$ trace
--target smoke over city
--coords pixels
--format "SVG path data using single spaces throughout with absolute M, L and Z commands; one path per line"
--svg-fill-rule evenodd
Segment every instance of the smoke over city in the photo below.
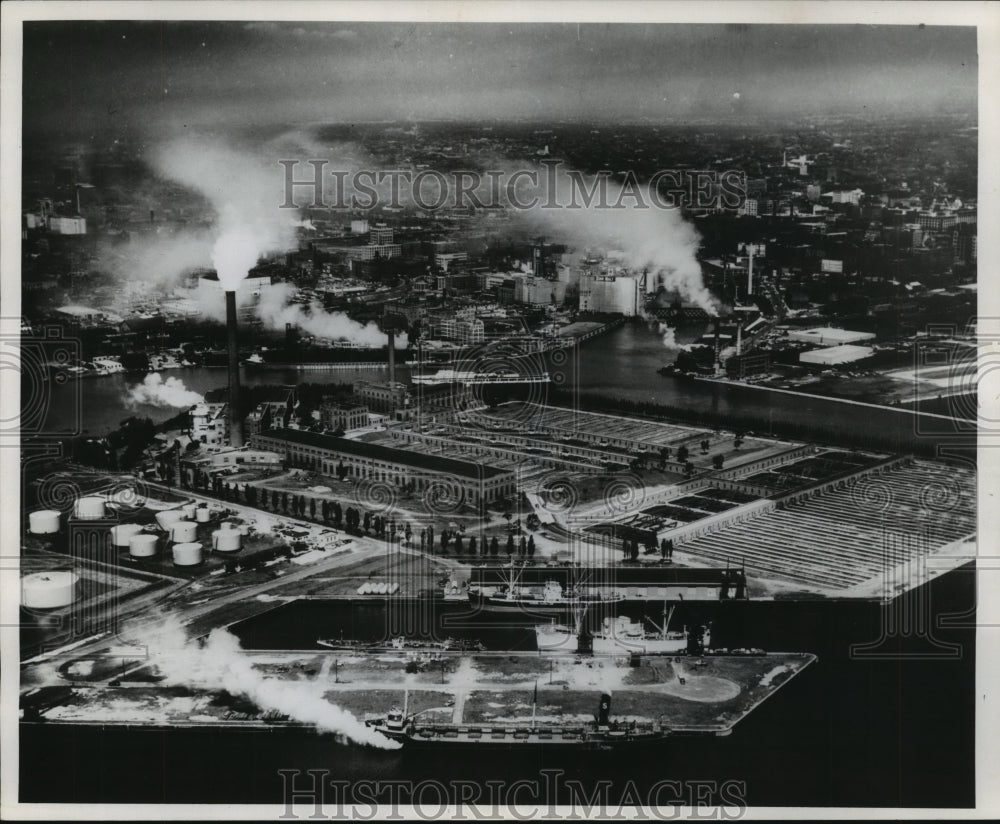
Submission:
M 161 374 L 155 372 L 146 375 L 142 383 L 137 384 L 129 389 L 126 402 L 131 408 L 141 404 L 159 407 L 170 407 L 181 408 L 193 406 L 204 401 L 204 397 L 195 391 L 187 389 L 182 380 L 176 377 L 168 377 L 164 380 Z
M 166 684 L 216 691 L 224 690 L 232 694 L 244 696 L 263 710 L 279 712 L 296 721 L 314 725 L 318 731 L 332 733 L 354 742 L 382 749 L 397 749 L 400 745 L 369 728 L 351 713 L 329 702 L 325 697 L 322 683 L 314 681 L 279 679 L 270 679 L 254 668 L 250 659 L 241 648 L 238 639 L 222 627 L 214 629 L 208 636 L 203 647 L 188 637 L 178 620 L 172 617 L 134 640 L 147 648 L 152 662 L 164 677 Z
M 374 322 L 362 324 L 339 312 L 329 313 L 317 302 L 313 301 L 306 307 L 290 302 L 296 290 L 288 284 L 276 284 L 262 290 L 260 300 L 256 307 L 256 311 L 266 327 L 275 330 L 284 330 L 287 324 L 295 325 L 308 334 L 318 337 L 351 342 L 358 345 L 379 347 L 386 344 L 386 336 Z M 407 336 L 401 332 L 396 339 L 396 345 L 401 348 L 407 347 Z
M 621 262 L 636 274 L 647 271 L 647 293 L 674 292 L 714 316 L 717 312 L 716 304 L 703 282 L 701 268 L 696 256 L 700 239 L 696 229 L 681 216 L 679 209 L 665 209 L 650 205 L 648 196 L 637 198 L 616 182 L 591 176 L 578 177 L 588 192 L 597 189 L 598 194 L 588 202 L 570 173 L 560 168 L 552 177 L 555 193 L 547 195 L 560 204 L 575 204 L 555 209 L 543 208 L 545 200 L 518 215 L 540 234 L 557 237 L 571 247 L 581 251 L 590 248 L 621 250 Z M 600 186 L 607 186 L 602 195 Z

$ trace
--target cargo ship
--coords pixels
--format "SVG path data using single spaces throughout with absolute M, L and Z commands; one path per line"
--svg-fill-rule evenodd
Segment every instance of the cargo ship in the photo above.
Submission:
M 635 622 L 624 616 L 604 619 L 601 629 L 590 634 L 590 651 L 597 655 L 627 654 L 660 655 L 672 655 L 687 654 L 692 634 L 685 629 L 681 631 L 670 631 L 669 624 L 674 610 L 672 606 L 668 614 L 665 610 L 662 627 L 647 619 L 655 627 L 655 631 L 648 631 L 642 622 Z M 581 648 L 582 625 L 574 628 L 561 624 L 548 624 L 535 627 L 536 641 L 540 654 L 573 653 Z M 701 648 L 710 647 L 710 628 L 706 628 L 698 644 Z
M 468 385 L 475 384 L 519 385 L 542 384 L 550 383 L 550 378 L 547 372 L 541 372 L 537 374 L 523 374 L 516 372 L 486 372 L 446 369 L 439 369 L 433 372 L 427 371 L 416 372 L 411 375 L 411 382 L 416 385 L 433 386 L 456 384 Z
M 556 612 L 560 613 L 586 607 L 616 604 L 624 600 L 624 595 L 617 592 L 598 589 L 566 588 L 556 580 L 546 580 L 542 586 L 522 585 L 516 575 L 509 583 L 496 586 L 469 586 L 469 600 L 473 607 L 487 611 Z
M 395 637 L 387 644 L 375 641 L 371 642 L 355 640 L 333 639 L 317 639 L 316 644 L 337 651 L 375 652 L 384 651 L 425 650 L 436 650 L 454 652 L 473 652 L 484 651 L 486 648 L 481 641 L 475 640 L 448 638 L 441 641 L 407 639 L 403 637 Z
M 478 744 L 506 747 L 549 745 L 597 749 L 611 749 L 632 744 L 656 742 L 667 738 L 672 732 L 670 727 L 659 722 L 614 720 L 610 717 L 611 705 L 611 692 L 603 692 L 593 721 L 567 724 L 559 723 L 523 723 L 515 725 L 480 724 L 424 724 L 416 720 L 416 714 L 409 715 L 402 709 L 394 707 L 384 717 L 366 720 L 366 726 L 405 746 L 471 745 Z

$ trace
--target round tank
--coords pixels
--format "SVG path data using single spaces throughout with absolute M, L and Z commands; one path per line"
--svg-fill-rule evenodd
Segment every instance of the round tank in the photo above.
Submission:
M 171 532 L 171 539 L 175 542 L 183 543 L 194 541 L 197 536 L 197 525 L 194 521 L 180 520 L 173 523 L 170 528 Z
M 55 510 L 40 510 L 29 513 L 29 531 L 33 534 L 49 534 L 58 532 L 60 523 L 60 513 Z
M 156 535 L 145 533 L 140 533 L 132 536 L 129 540 L 129 552 L 132 557 L 150 557 L 156 554 L 158 539 Z
M 91 520 L 105 518 L 105 500 L 100 497 L 88 496 L 79 498 L 76 502 L 75 512 L 76 518 Z
M 201 523 L 205 523 L 209 522 L 210 518 L 210 511 L 207 507 L 196 508 L 195 515 L 196 522 Z
M 231 552 L 239 550 L 241 546 L 242 537 L 237 530 L 227 529 L 214 530 L 212 536 L 212 544 L 214 550 L 222 552 Z
M 120 524 L 110 528 L 113 545 L 120 548 L 124 547 L 126 548 L 130 546 L 130 539 L 135 535 L 143 531 L 143 527 L 138 524 Z
M 195 514 L 197 508 L 196 504 L 190 503 L 192 504 L 186 504 L 181 507 L 181 509 L 184 514 L 185 518 L 193 518 Z
M 172 524 L 184 518 L 184 512 L 178 509 L 164 510 L 156 515 L 157 523 L 165 530 L 169 531 Z
M 173 556 L 173 561 L 176 566 L 193 566 L 202 563 L 202 545 L 198 542 L 176 543 L 172 548 Z
M 22 578 L 22 604 L 25 608 L 34 609 L 51 609 L 69 606 L 74 600 L 79 579 L 76 573 L 69 571 L 51 571 L 49 572 L 38 572 L 27 575 Z

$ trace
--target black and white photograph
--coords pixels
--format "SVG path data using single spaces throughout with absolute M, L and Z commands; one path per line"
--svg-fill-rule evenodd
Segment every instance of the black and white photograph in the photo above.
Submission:
M 471 819 L 832 817 L 993 817 L 996 785 L 996 559 L 990 519 L 1000 387 L 1000 303 L 977 239 L 982 210 L 986 260 L 997 250 L 996 99 L 1000 8 L 968 3 L 351 3 L 4 3 L 0 420 L 3 817 L 13 819 Z

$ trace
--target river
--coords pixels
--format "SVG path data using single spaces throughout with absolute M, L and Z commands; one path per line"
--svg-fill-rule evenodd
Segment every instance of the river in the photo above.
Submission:
M 655 403 L 686 410 L 749 416 L 778 423 L 817 422 L 830 437 L 856 431 L 860 423 L 883 441 L 895 441 L 904 452 L 915 438 L 969 436 L 969 432 L 947 421 L 887 407 L 858 406 L 832 399 L 789 394 L 730 383 L 682 380 L 659 375 L 656 370 L 674 358 L 677 350 L 666 348 L 656 327 L 638 321 L 626 324 L 587 342 L 564 358 L 562 353 L 546 355 L 546 367 L 555 385 L 588 393 Z M 83 433 L 99 435 L 117 427 L 121 420 L 131 415 L 147 417 L 158 423 L 178 414 L 180 408 L 128 404 L 128 389 L 136 384 L 135 377 L 121 374 L 60 384 L 51 382 L 43 386 L 46 433 Z M 242 369 L 243 385 L 311 383 L 350 383 L 357 379 L 384 380 L 385 370 Z M 162 376 L 179 378 L 188 389 L 201 393 L 226 385 L 226 370 L 220 367 L 168 370 Z M 691 342 L 705 331 L 704 325 L 679 328 L 676 335 L 678 343 Z M 398 378 L 408 379 L 408 369 L 398 368 Z

